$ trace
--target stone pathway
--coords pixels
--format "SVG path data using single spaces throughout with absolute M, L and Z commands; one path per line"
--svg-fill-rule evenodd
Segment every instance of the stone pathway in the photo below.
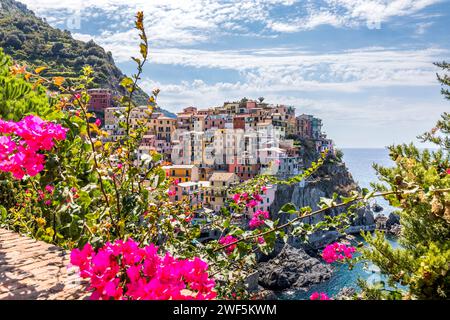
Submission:
M 88 295 L 85 290 L 85 286 L 81 283 L 75 268 L 67 269 L 69 262 L 69 253 L 55 246 L 23 236 L 7 230 L 0 229 L 0 300 L 35 300 L 50 299 L 63 300 L 86 299 Z

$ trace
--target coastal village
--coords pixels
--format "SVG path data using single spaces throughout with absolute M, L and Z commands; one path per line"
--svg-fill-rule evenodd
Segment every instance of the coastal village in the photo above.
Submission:
M 146 106 L 134 108 L 130 115 L 132 125 L 136 127 L 145 123 L 147 130 L 137 153 L 139 161 L 155 152 L 163 156 L 165 174 L 175 182 L 167 192 L 172 202 L 187 200 L 193 209 L 218 213 L 232 195 L 227 191 L 242 182 L 264 173 L 286 178 L 302 173 L 304 167 L 300 140 L 307 140 L 312 142 L 316 152 L 334 152 L 333 141 L 322 132 L 322 120 L 311 115 L 303 114 L 297 116 L 293 106 L 267 104 L 262 97 L 255 101 L 244 98 L 236 102 L 225 102 L 223 106 L 200 109 L 193 107 L 184 108 L 175 118 L 169 117 L 160 112 L 150 112 Z M 89 90 L 90 98 L 89 111 L 97 113 L 104 117 L 104 129 L 109 133 L 105 141 L 120 140 L 124 133 L 124 129 L 119 127 L 118 108 L 114 106 L 113 92 L 106 89 Z M 247 217 L 251 217 L 256 210 L 268 211 L 275 198 L 276 186 L 271 185 L 265 192 L 260 206 L 248 209 Z

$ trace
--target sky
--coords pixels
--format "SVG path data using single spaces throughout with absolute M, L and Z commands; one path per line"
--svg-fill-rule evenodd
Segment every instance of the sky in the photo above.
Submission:
M 75 38 L 86 41 L 92 39 L 112 53 L 117 65 L 128 75 L 135 71 L 131 56 L 137 56 L 139 40 L 133 26 L 134 15 L 139 10 L 144 11 L 146 28 L 150 42 L 150 62 L 145 68 L 141 85 L 148 93 L 154 88 L 162 89 L 158 101 L 160 106 L 172 112 L 177 112 L 188 106 L 203 108 L 216 106 L 245 97 L 253 99 L 264 97 L 266 102 L 295 106 L 298 114 L 312 114 L 323 119 L 324 129 L 340 148 L 383 147 L 393 144 L 416 141 L 416 136 L 432 128 L 441 113 L 449 110 L 450 103 L 442 98 L 436 76 L 439 69 L 432 64 L 437 61 L 450 60 L 450 0 L 225 0 L 138 0 L 134 1 L 110 0 L 20 0 L 39 16 L 44 17 L 53 26 L 71 31 Z

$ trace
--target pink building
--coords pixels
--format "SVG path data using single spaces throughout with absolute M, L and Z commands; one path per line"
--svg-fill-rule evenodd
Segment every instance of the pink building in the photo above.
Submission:
M 92 89 L 87 91 L 90 97 L 88 109 L 88 111 L 95 112 L 99 112 L 104 113 L 106 108 L 114 107 L 113 106 L 112 95 L 112 91 L 108 89 Z
M 249 109 L 257 108 L 257 105 L 256 101 L 248 101 L 246 106 L 248 110 Z
M 240 181 L 244 181 L 253 178 L 259 174 L 260 172 L 260 164 L 247 164 L 243 163 L 243 164 L 238 163 L 238 161 L 236 157 L 232 162 L 232 163 L 228 165 L 228 172 L 230 173 L 234 173 L 239 177 Z

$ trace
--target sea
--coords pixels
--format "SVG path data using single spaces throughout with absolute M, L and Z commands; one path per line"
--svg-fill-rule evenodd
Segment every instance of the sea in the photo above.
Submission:
M 350 271 L 348 265 L 340 264 L 333 265 L 333 274 L 330 280 L 313 286 L 307 291 L 298 291 L 292 290 L 278 294 L 279 298 L 285 300 L 299 300 L 308 299 L 313 292 L 325 292 L 329 296 L 336 295 L 339 291 L 345 287 L 358 289 L 357 282 L 358 277 L 370 282 L 377 281 L 384 278 L 379 274 L 379 269 L 375 266 L 361 262 L 354 265 Z M 361 188 L 366 188 L 371 189 L 370 182 L 379 182 L 375 170 L 372 168 L 373 162 L 387 167 L 393 166 L 393 162 L 389 157 L 389 151 L 386 149 L 342 149 L 344 155 L 343 160 L 355 180 Z M 377 199 L 376 201 L 384 210 L 379 213 L 387 215 L 395 210 L 383 199 Z M 395 247 L 399 246 L 395 238 L 388 238 L 388 241 Z M 363 241 L 358 236 L 356 240 Z

